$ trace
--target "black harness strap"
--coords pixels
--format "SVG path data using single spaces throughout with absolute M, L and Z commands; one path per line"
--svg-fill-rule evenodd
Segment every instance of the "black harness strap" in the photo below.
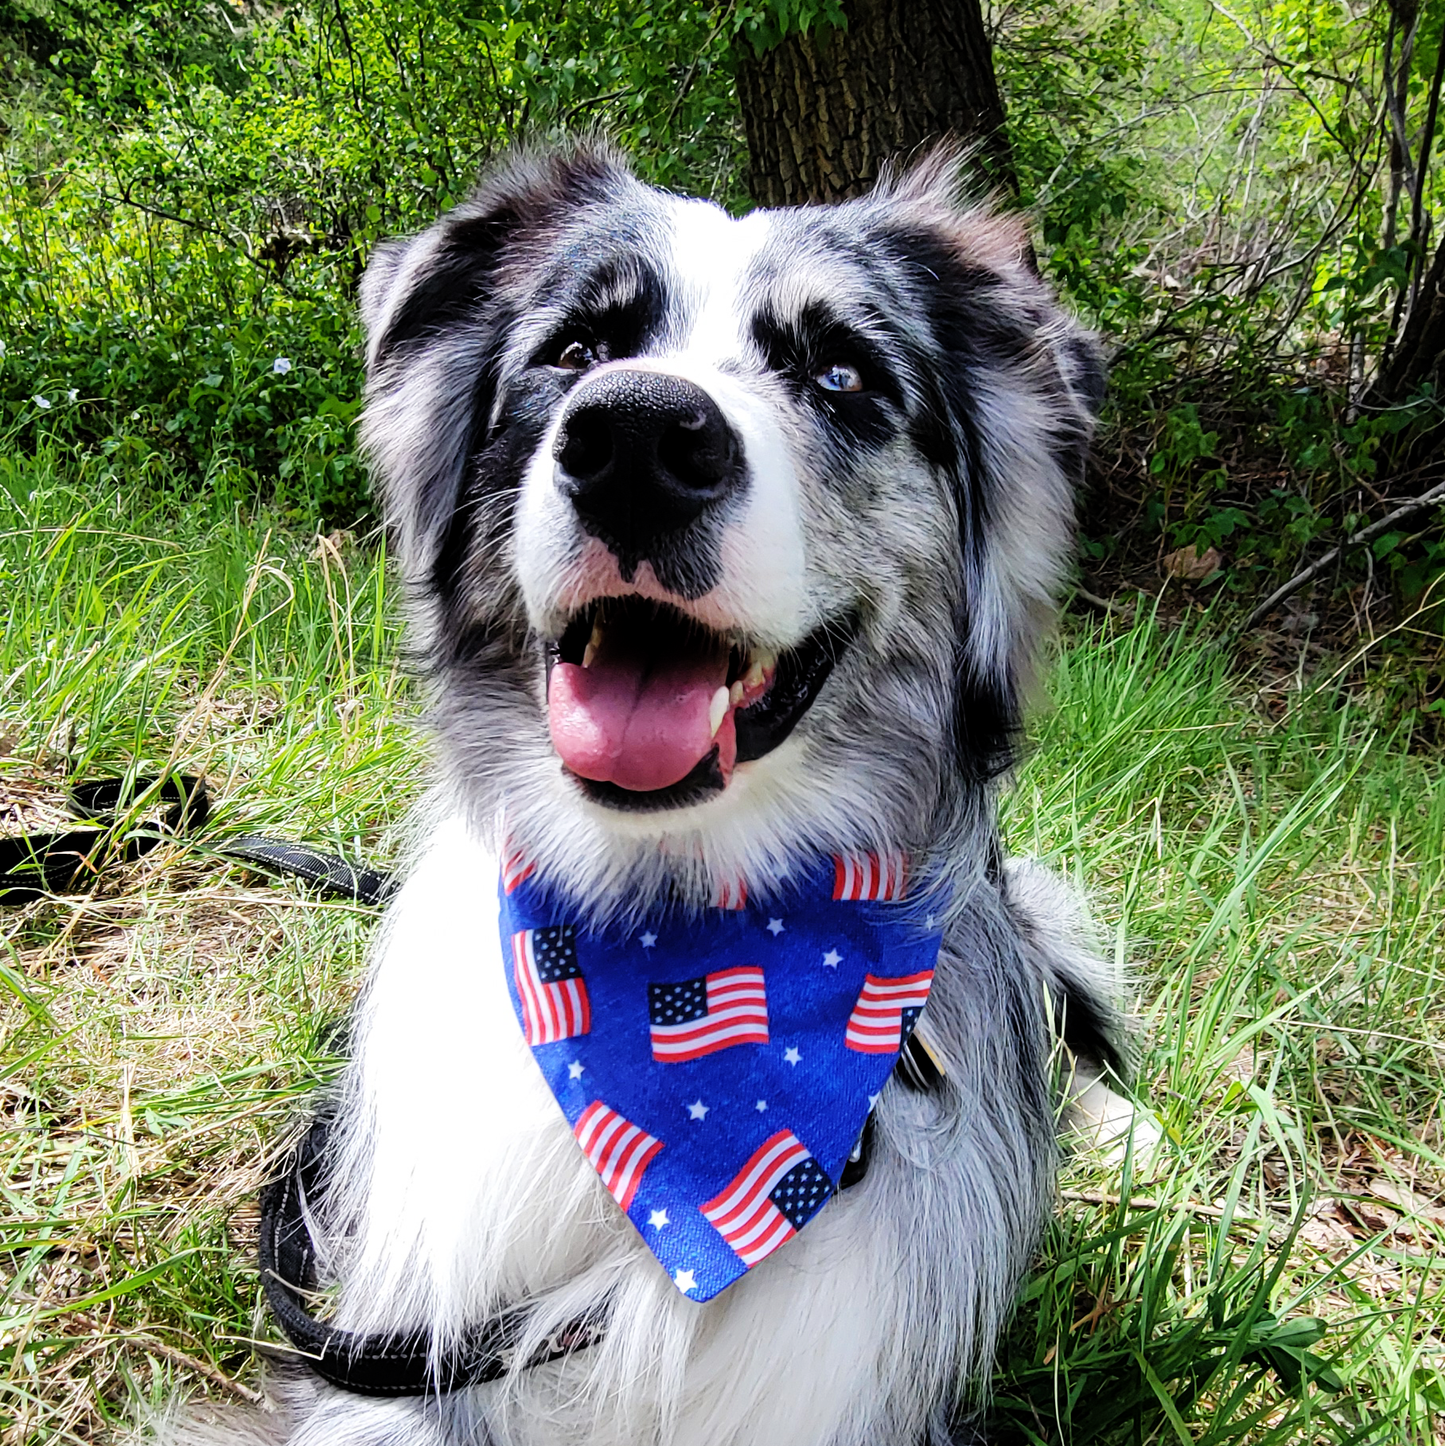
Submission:
M 513 1370 L 528 1312 L 518 1309 L 503 1311 L 475 1328 L 453 1351 L 436 1358 L 428 1330 L 361 1335 L 326 1324 L 310 1313 L 305 1298 L 316 1286 L 316 1253 L 306 1218 L 324 1196 L 328 1121 L 315 1121 L 282 1174 L 262 1191 L 258 1256 L 264 1290 L 278 1324 L 312 1369 L 332 1385 L 369 1397 L 425 1396 L 494 1381 Z M 0 904 L 16 904 L 85 887 L 105 864 L 139 858 L 167 837 L 178 837 L 206 824 L 210 808 L 203 779 L 189 774 L 161 778 L 107 779 L 75 785 L 69 798 L 72 813 L 98 826 L 0 838 Z M 329 894 L 369 904 L 382 904 L 396 888 L 392 877 L 295 843 L 248 835 L 214 844 L 214 853 L 249 865 L 304 878 Z M 606 1331 L 605 1304 L 596 1313 L 574 1319 L 545 1340 L 524 1363 L 527 1370 L 565 1357 L 601 1341 Z M 926 1092 L 935 1089 L 944 1076 L 918 1035 L 910 1035 L 895 1072 L 908 1090 Z M 870 1111 L 855 1149 L 840 1174 L 839 1189 L 850 1189 L 867 1176 L 875 1123 Z M 170 805 L 152 831 L 121 829 L 119 815 L 143 801 Z M 1000 881 L 1002 854 L 995 839 L 985 866 L 987 878 Z
M 277 1321 L 314 1371 L 330 1384 L 364 1396 L 417 1396 L 446 1392 L 499 1379 L 513 1369 L 525 1311 L 505 1311 L 477 1326 L 455 1351 L 434 1359 L 429 1332 L 355 1334 L 321 1322 L 306 1309 L 305 1294 L 315 1288 L 315 1251 L 306 1216 L 320 1204 L 325 1187 L 324 1164 L 329 1124 L 318 1118 L 281 1175 L 263 1190 L 258 1254 L 264 1290 Z M 573 1320 L 547 1339 L 525 1363 L 527 1369 L 554 1361 L 597 1343 L 606 1333 L 605 1315 L 601 1312 Z M 915 1091 L 933 1089 L 943 1077 L 918 1038 L 911 1035 L 896 1072 L 906 1087 Z M 841 1173 L 839 1189 L 854 1187 L 867 1173 L 875 1124 L 870 1112 L 854 1152 Z
M 411 1396 L 443 1392 L 499 1379 L 515 1365 L 515 1345 L 525 1321 L 525 1311 L 503 1312 L 484 1323 L 451 1353 L 433 1361 L 429 1332 L 359 1335 L 322 1323 L 307 1311 L 302 1294 L 315 1286 L 315 1252 L 306 1221 L 307 1206 L 316 1207 L 324 1189 L 324 1157 L 329 1125 L 320 1119 L 311 1128 L 284 1174 L 262 1192 L 259 1256 L 263 1284 L 271 1309 L 290 1340 L 304 1353 L 308 1366 L 329 1383 L 366 1396 Z M 599 1341 L 606 1327 L 598 1316 L 575 1319 L 546 1340 L 526 1362 L 528 1369 L 563 1357 Z

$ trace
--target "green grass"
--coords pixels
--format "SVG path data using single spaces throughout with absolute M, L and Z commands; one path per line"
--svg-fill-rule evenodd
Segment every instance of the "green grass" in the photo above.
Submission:
M 1013 850 L 1041 855 L 1087 888 L 1107 947 L 1132 967 L 1146 1032 L 1140 1094 L 1168 1132 L 1163 1158 L 1151 1173 L 1077 1161 L 995 1378 L 999 1440 L 1081 1443 L 1347 1441 L 1435 1443 L 1445 1414 L 1445 1164 L 1442 1160 L 1442 964 L 1437 928 L 1445 869 L 1445 773 L 1438 761 L 1408 755 L 1340 694 L 1301 696 L 1232 674 L 1227 653 L 1203 634 L 1140 622 L 1067 633 L 1005 821 Z M 192 846 L 169 845 L 100 879 L 94 894 L 0 910 L 0 1418 L 16 1442 L 93 1441 L 181 1383 L 222 1396 L 255 1390 L 256 1366 L 247 1343 L 265 1324 L 253 1261 L 256 1185 L 300 1118 L 306 1094 L 335 1068 L 334 1033 L 355 988 L 373 914 L 251 878 L 202 847 L 232 832 L 266 830 L 384 863 L 423 761 L 377 547 L 296 536 L 234 500 L 175 502 L 161 480 L 121 486 L 98 463 L 50 455 L 0 468 L 0 826 L 12 830 L 54 820 L 66 777 L 173 765 L 207 774 L 217 800 L 213 820 Z
M 356 984 L 373 911 L 314 900 L 296 888 L 267 886 L 207 853 L 204 844 L 238 832 L 269 831 L 377 862 L 389 857 L 392 829 L 415 792 L 420 757 L 378 550 L 291 535 L 224 499 L 178 505 L 165 493 L 117 487 L 96 462 L 71 466 L 53 456 L 0 467 L 0 811 L 6 829 L 43 826 L 59 818 L 65 780 L 173 765 L 207 776 L 215 808 L 195 847 L 166 847 L 101 879 L 93 895 L 0 911 L 0 1190 L 0 1342 L 0 1420 L 13 1422 L 17 1440 L 88 1439 L 189 1373 L 186 1356 L 221 1376 L 253 1376 L 246 1342 L 259 1318 L 253 1253 L 254 1195 L 266 1161 L 303 1110 L 305 1094 L 334 1067 L 330 1042 Z
M 1441 1429 L 1445 1311 L 1445 1176 L 1441 1163 L 1443 953 L 1437 917 L 1445 895 L 1445 773 L 1437 760 L 1407 756 L 1341 695 L 1286 696 L 1266 687 L 1247 700 L 1223 647 L 1185 628 L 1166 635 L 1147 618 L 1128 630 L 1072 636 L 1053 675 L 1053 707 L 1036 719 L 1035 748 L 1004 811 L 1011 848 L 1047 857 L 1092 893 L 1114 955 L 1133 967 L 1147 1038 L 1139 1095 L 1159 1116 L 1170 1142 L 1154 1179 L 1120 1182 L 1079 1162 L 1039 1272 L 1030 1286 L 997 1386 L 1020 1439 L 1434 1442 Z M 1055 1419 L 1072 1402 L 1068 1427 Z

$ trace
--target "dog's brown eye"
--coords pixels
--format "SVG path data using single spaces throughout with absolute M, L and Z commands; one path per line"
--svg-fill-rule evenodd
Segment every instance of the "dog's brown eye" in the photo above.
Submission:
M 560 369 L 582 371 L 596 364 L 598 358 L 593 348 L 584 342 L 573 340 L 561 351 L 553 365 Z
M 859 392 L 863 390 L 863 380 L 858 368 L 845 364 L 833 364 L 818 373 L 815 378 L 818 384 L 826 390 L 838 392 Z

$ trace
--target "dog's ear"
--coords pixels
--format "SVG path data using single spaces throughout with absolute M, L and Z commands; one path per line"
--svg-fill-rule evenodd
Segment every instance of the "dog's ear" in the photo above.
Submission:
M 1106 374 L 1097 341 L 1068 315 L 1039 274 L 1023 221 L 989 201 L 963 198 L 966 151 L 946 145 L 906 172 L 885 178 L 873 195 L 856 204 L 868 209 L 878 245 L 895 259 L 929 324 L 921 344 L 931 394 L 920 421 L 920 447 L 948 476 L 957 502 L 961 556 L 957 726 L 960 762 L 987 773 L 1006 765 L 1033 656 L 1055 613 L 1056 600 L 1072 552 L 1075 493 L 1083 479 L 1094 423 L 1104 396 Z
M 490 417 L 502 344 L 523 300 L 507 282 L 527 256 L 545 244 L 568 213 L 607 198 L 632 179 L 626 165 L 608 146 L 581 142 L 567 147 L 518 151 L 483 180 L 474 195 L 413 240 L 384 243 L 373 254 L 360 284 L 358 303 L 366 335 L 367 394 L 361 433 L 406 576 L 422 581 L 454 514 L 477 431 Z
M 624 160 L 608 146 L 593 141 L 566 146 L 539 150 L 518 149 L 483 179 L 472 196 L 415 239 L 382 243 L 373 253 L 359 287 L 359 307 L 367 335 L 367 363 L 372 370 L 408 347 L 482 308 L 507 247 L 530 233 L 546 230 L 567 209 L 605 198 L 631 174 Z
M 373 361 L 373 352 L 383 333 L 391 299 L 397 291 L 406 258 L 415 248 L 415 242 L 407 240 L 388 240 L 377 245 L 369 258 L 358 289 L 358 309 L 368 340 L 367 357 L 368 365 Z

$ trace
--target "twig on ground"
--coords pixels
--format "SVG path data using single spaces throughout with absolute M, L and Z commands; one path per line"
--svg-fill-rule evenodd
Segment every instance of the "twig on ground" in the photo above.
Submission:
M 123 1331 L 107 1332 L 101 1323 L 82 1313 L 77 1313 L 74 1318 L 99 1333 L 105 1333 L 112 1341 L 133 1342 L 202 1377 L 214 1385 L 251 1404 L 263 1404 L 264 1394 L 227 1376 L 216 1367 L 166 1343 L 147 1331 Z
M 1092 606 L 1125 618 L 1132 617 L 1132 609 L 1095 594 L 1081 586 L 1075 586 L 1073 595 Z
M 257 1405 L 264 1403 L 264 1394 L 229 1377 L 215 1367 L 163 1342 L 148 1332 L 125 1333 L 121 1338 L 143 1344 L 146 1348 L 199 1375 L 219 1388 L 233 1394 L 250 1404 Z
M 1111 1206 L 1126 1204 L 1133 1210 L 1163 1210 L 1182 1207 L 1193 1214 L 1215 1219 L 1224 1219 L 1226 1215 L 1224 1208 L 1189 1199 L 1173 1202 L 1137 1196 L 1123 1197 L 1106 1192 L 1065 1189 L 1059 1192 L 1061 1199 L 1072 1202 Z M 1270 1232 L 1285 1229 L 1281 1222 L 1235 1210 L 1229 1213 L 1228 1218 L 1233 1223 L 1255 1227 Z
M 1282 602 L 1320 575 L 1348 549 L 1366 543 L 1383 534 L 1396 522 L 1437 501 L 1445 500 L 1445 482 L 1441 482 L 1421 495 L 1403 504 L 1385 517 L 1356 533 L 1297 574 L 1268 597 L 1252 611 L 1244 625 L 1246 631 L 1256 625 Z

